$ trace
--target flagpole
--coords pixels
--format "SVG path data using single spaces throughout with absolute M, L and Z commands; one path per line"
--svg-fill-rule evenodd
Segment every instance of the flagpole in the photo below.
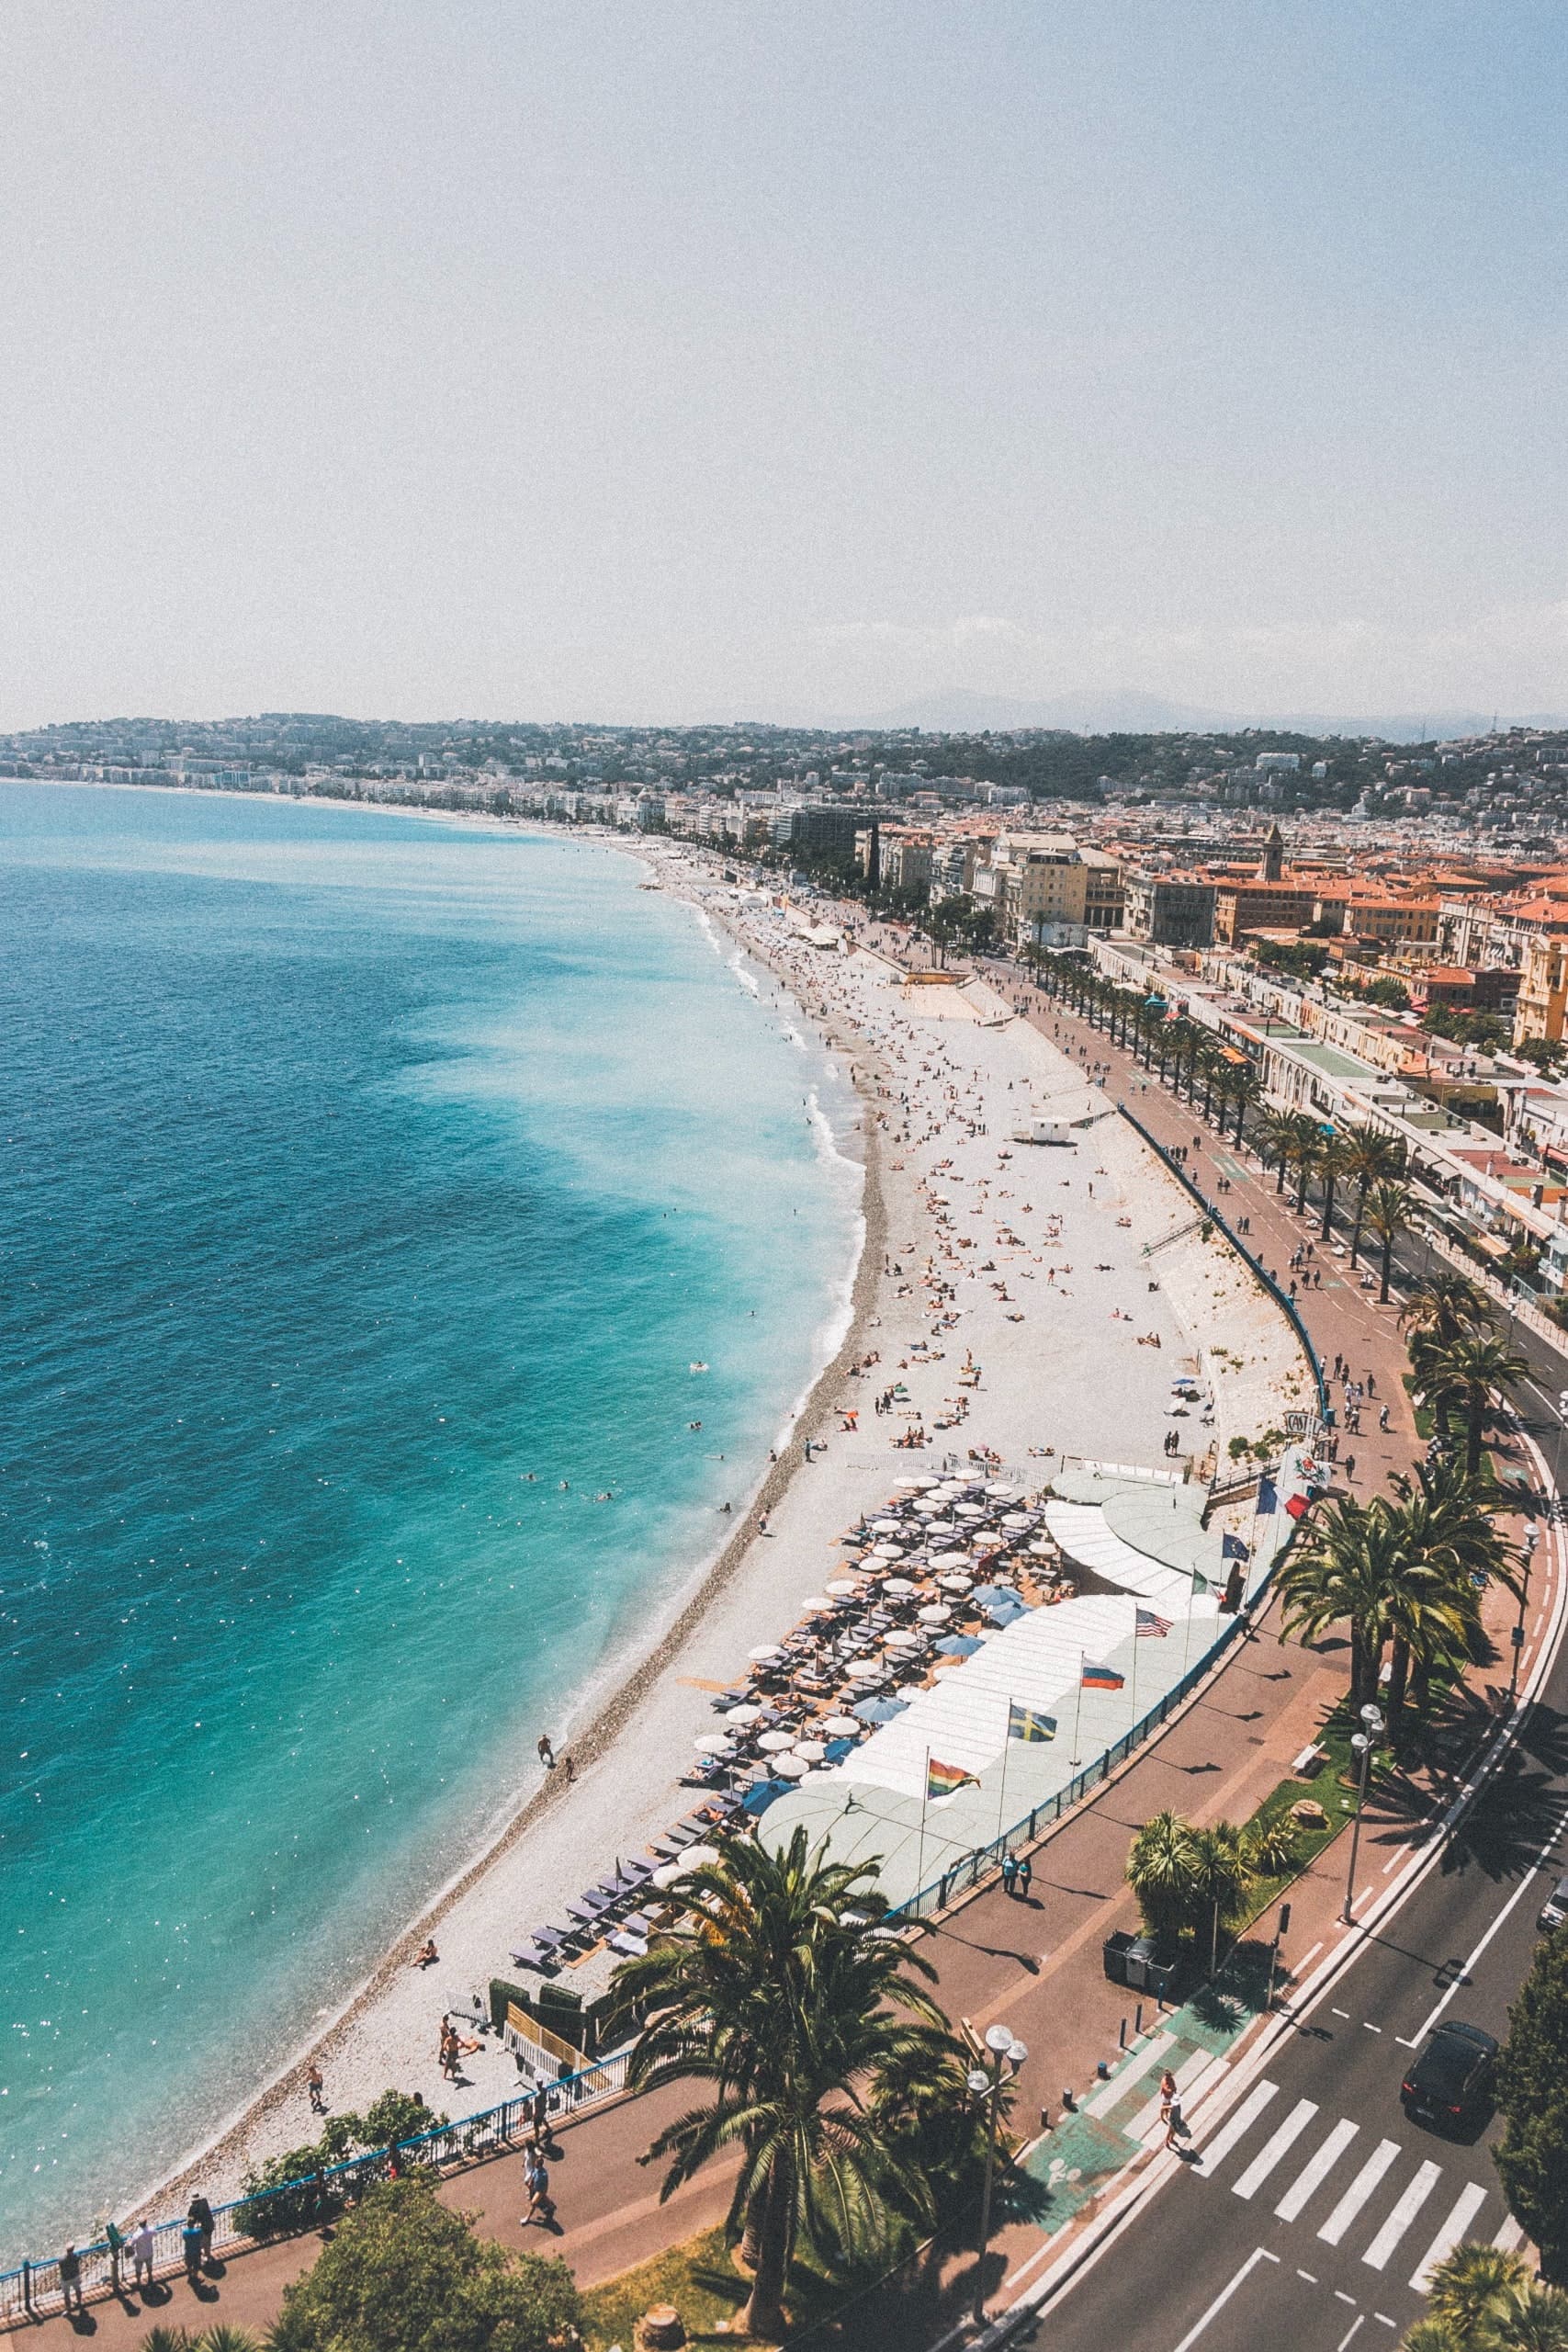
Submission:
M 1130 1679 L 1132 1696 L 1132 1711 L 1129 1731 L 1129 1739 L 1137 1724 L 1136 1686 L 1136 1673 L 1139 1635 L 1137 1623 L 1138 1605 L 1135 1600 L 1134 1604 L 1134 1613 L 1132 1664 Z
M 1010 1695 L 1008 1702 L 1008 1718 L 1004 1732 L 1000 1789 L 998 1796 L 998 1823 L 997 1835 L 999 1841 L 1004 1833 L 1005 1824 L 1005 1793 L 1009 1752 L 1011 1743 L 1011 1729 L 1012 1702 Z
M 1083 1671 L 1087 1652 L 1080 1648 L 1080 1670 L 1078 1679 L 1073 1740 L 1074 1753 L 1070 1759 L 1071 1764 L 1076 1770 L 1081 1763 L 1081 1756 L 1077 1752 L 1079 1745 L 1078 1736 L 1081 1714 L 1081 1704 L 1083 1683 Z
M 923 1889 L 923 1858 L 926 1826 L 926 1815 L 929 1795 L 931 1748 L 928 1745 L 925 1750 L 925 1764 L 922 1783 L 921 1808 L 916 1894 L 917 1899 Z

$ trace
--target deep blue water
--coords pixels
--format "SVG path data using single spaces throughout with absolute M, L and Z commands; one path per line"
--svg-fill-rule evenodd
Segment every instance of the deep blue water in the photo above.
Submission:
M 0 2066 L 0 2260 L 51 2249 L 191 2144 L 353 1983 L 533 1772 L 533 1744 L 714 1544 L 716 1503 L 751 1481 L 843 1297 L 858 1191 L 803 1106 L 814 1086 L 838 1121 L 848 1106 L 685 909 L 638 888 L 632 861 L 589 846 L 321 806 L 0 783 L 0 1996 L 10 2040 Z

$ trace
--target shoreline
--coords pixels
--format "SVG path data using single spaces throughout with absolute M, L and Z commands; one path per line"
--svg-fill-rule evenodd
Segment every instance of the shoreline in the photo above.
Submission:
M 570 1749 L 578 1778 L 570 1785 L 556 1773 L 527 1793 L 479 1848 L 405 1926 L 372 1970 L 254 2094 L 218 2123 L 210 2136 L 124 2203 L 127 2211 L 188 2195 L 214 2172 L 231 2169 L 241 2158 L 255 2129 L 304 2095 L 307 2069 L 331 2057 L 334 2043 L 362 2023 L 386 1994 L 407 1975 L 415 1951 L 532 1831 L 549 1820 L 594 1764 L 606 1761 L 632 1719 L 732 1587 L 756 1538 L 758 1514 L 774 1515 L 806 1463 L 804 1446 L 830 1420 L 835 1395 L 875 1324 L 888 1225 L 882 1179 L 881 1137 L 864 1073 L 851 1044 L 828 1035 L 821 1018 L 728 922 L 721 910 L 686 899 L 688 910 L 718 923 L 743 956 L 757 960 L 814 1033 L 822 1051 L 842 1057 L 862 1115 L 860 1232 L 842 1337 L 784 1422 L 777 1455 L 737 1508 L 736 1526 L 722 1546 L 675 1596 L 675 1614 L 630 1659 L 586 1724 L 558 1743 L 559 1753 Z M 479 817 L 486 830 L 551 831 L 497 818 Z M 649 860 L 618 844 L 594 842 L 650 868 Z M 447 812 L 375 810 L 452 822 Z M 133 791 L 146 787 L 107 786 L 103 789 Z

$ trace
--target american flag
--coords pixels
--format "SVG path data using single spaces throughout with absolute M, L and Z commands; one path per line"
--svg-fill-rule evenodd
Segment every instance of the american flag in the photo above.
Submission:
M 1172 1621 L 1166 1620 L 1153 1611 L 1140 1607 L 1135 1611 L 1135 1633 L 1137 1637 L 1166 1637 L 1172 1630 Z

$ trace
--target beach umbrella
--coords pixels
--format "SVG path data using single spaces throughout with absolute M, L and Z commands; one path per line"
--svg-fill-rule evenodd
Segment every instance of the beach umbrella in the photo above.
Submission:
M 762 1644 L 750 1648 L 747 1654 L 749 1660 L 759 1663 L 765 1663 L 778 1659 L 783 1654 L 782 1648 L 776 1645 Z
M 974 1579 L 968 1574 L 950 1573 L 939 1577 L 938 1582 L 943 1589 L 957 1594 L 967 1594 Z
M 717 1863 L 721 1859 L 717 1849 L 710 1844 L 698 1843 L 687 1849 L 682 1860 L 687 1871 L 692 1871 L 703 1866 Z
M 699 1752 L 718 1756 L 733 1754 L 734 1742 L 728 1736 L 715 1733 L 708 1733 L 698 1736 L 694 1744 Z
M 904 1652 L 919 1647 L 920 1637 L 912 1631 L 895 1631 L 885 1636 L 884 1650 Z
M 952 1521 L 933 1521 L 929 1523 L 926 1532 L 929 1536 L 934 1538 L 953 1538 L 960 1532 Z
M 890 1721 L 907 1711 L 908 1702 L 887 1697 L 871 1697 L 859 1702 L 851 1711 L 863 1722 L 879 1725 Z
M 923 1624 L 939 1625 L 946 1622 L 952 1614 L 951 1605 L 943 1603 L 932 1603 L 921 1608 L 917 1613 L 918 1622 Z
M 1006 1627 L 1028 1612 L 1021 1601 L 1014 1600 L 989 1604 L 984 1612 L 998 1627 Z
M 965 1568 L 968 1565 L 968 1555 L 961 1551 L 950 1551 L 935 1555 L 931 1564 L 935 1570 Z
M 883 1579 L 883 1590 L 889 1594 L 901 1597 L 913 1593 L 917 1588 L 911 1580 L 900 1575 L 893 1575 Z
M 823 1761 L 827 1752 L 825 1744 L 816 1739 L 807 1739 L 796 1742 L 793 1754 L 808 1764 L 815 1764 Z
M 976 1585 L 970 1598 L 984 1606 L 1005 1602 L 1016 1603 L 1021 1598 L 1015 1587 L 998 1582 Z
M 838 1597 L 850 1596 L 857 1593 L 861 1588 L 853 1578 L 839 1577 L 828 1580 L 828 1590 L 829 1594 Z
M 860 1724 L 852 1716 L 842 1714 L 833 1714 L 820 1721 L 818 1728 L 834 1737 L 854 1736 L 860 1729 Z
M 955 1518 L 984 1519 L 987 1516 L 985 1508 L 977 1503 L 957 1503 L 953 1508 Z
M 779 1729 L 763 1733 L 757 1741 L 757 1746 L 762 1750 L 771 1754 L 778 1754 L 789 1750 L 795 1744 L 793 1735 Z
M 882 1543 L 873 1548 L 868 1556 L 871 1560 L 883 1561 L 897 1560 L 903 1557 L 903 1546 L 886 1543 Z
M 879 1670 L 879 1660 L 873 1655 L 860 1655 L 846 1660 L 843 1671 L 850 1677 Z
M 994 1482 L 987 1485 L 984 1490 L 987 1495 L 997 1499 L 1009 1500 L 1017 1499 L 1018 1490 L 1015 1487 L 1004 1482 Z
M 759 1720 L 762 1712 L 761 1707 L 750 1702 L 744 1702 L 725 1712 L 725 1721 L 742 1728 L 749 1726 Z
M 1000 1522 L 1002 1527 L 1011 1530 L 1027 1530 L 1032 1523 L 1031 1517 L 1025 1513 L 1004 1513 Z
M 810 1770 L 809 1763 L 793 1753 L 778 1757 L 773 1769 L 776 1776 L 794 1781 L 804 1779 Z
M 871 1532 L 877 1534 L 889 1535 L 897 1534 L 900 1532 L 901 1522 L 898 1519 L 891 1517 L 884 1517 L 870 1522 Z
M 668 1891 L 688 1873 L 691 1865 L 687 1860 L 663 1864 L 655 1870 L 652 1875 L 651 1884 L 661 1891 Z
M 956 1658 L 969 1657 L 983 1646 L 980 1640 L 974 1636 L 953 1634 L 940 1637 L 935 1644 L 936 1650 L 946 1657 Z
M 832 1605 L 830 1599 L 824 1595 L 813 1595 L 806 1598 L 800 1604 L 802 1612 L 817 1612 L 829 1609 Z

